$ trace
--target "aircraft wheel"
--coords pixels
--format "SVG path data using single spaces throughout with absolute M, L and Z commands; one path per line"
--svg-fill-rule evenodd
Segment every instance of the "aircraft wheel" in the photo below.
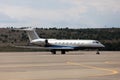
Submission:
M 96 53 L 97 54 L 99 55 L 100 53 L 98 49 Z
M 50 51 L 53 53 L 51 54 L 56 54 L 56 51 L 54 50 Z
M 65 51 L 61 51 L 61 54 L 66 54 Z

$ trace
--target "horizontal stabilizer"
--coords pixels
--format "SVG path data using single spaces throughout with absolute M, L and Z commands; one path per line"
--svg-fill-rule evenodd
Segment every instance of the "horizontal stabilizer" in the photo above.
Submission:
M 31 49 L 42 49 L 47 50 L 49 49 L 45 47 L 33 46 L 13 46 L 12 47 L 20 48 L 24 48 L 28 49 L 26 48 Z

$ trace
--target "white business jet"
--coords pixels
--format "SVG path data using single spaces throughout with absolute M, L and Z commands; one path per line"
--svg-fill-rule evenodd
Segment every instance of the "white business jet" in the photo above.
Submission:
M 96 40 L 66 40 L 62 39 L 64 40 L 56 39 L 48 39 L 40 38 L 36 32 L 34 28 L 26 28 L 24 29 L 20 29 L 18 30 L 26 31 L 29 38 L 31 44 L 37 45 L 39 47 L 43 47 L 50 50 L 52 53 L 52 54 L 56 54 L 56 51 L 61 51 L 61 54 L 65 54 L 66 51 L 80 50 L 87 49 L 97 49 L 97 53 L 95 54 L 100 54 L 98 50 L 99 48 L 103 48 L 105 46 L 98 41 Z

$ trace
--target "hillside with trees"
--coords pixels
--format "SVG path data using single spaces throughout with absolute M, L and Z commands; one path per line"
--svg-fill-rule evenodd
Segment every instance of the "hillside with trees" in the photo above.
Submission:
M 103 50 L 111 50 L 115 51 L 120 50 L 120 28 L 97 28 L 93 29 L 95 28 L 85 29 L 77 29 L 61 28 L 36 28 L 36 30 L 39 36 L 43 38 L 48 38 L 65 39 L 89 39 L 98 40 L 106 46 Z M 0 28 L 0 51 L 5 51 L 9 49 L 10 50 L 12 45 L 29 45 L 29 40 L 25 31 L 18 31 L 13 29 L 15 28 Z M 13 50 L 20 50 L 15 48 L 14 48 L 12 47 Z

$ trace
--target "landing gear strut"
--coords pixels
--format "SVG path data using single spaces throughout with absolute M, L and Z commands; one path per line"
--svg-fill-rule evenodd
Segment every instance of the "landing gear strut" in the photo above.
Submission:
M 97 54 L 99 55 L 100 53 L 98 49 L 96 53 Z

